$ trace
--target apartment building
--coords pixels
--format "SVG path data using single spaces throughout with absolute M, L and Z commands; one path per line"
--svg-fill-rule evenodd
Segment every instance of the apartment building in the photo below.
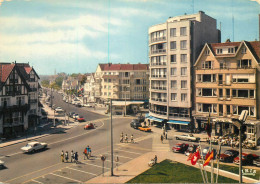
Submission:
M 28 129 L 33 128 L 37 125 L 40 112 L 38 101 L 38 93 L 40 87 L 38 83 L 39 77 L 33 68 L 26 63 L 0 63 L 0 112 L 0 137 L 8 137 L 16 135 L 23 132 Z
M 232 118 L 238 118 L 242 111 L 243 110 L 248 110 L 249 114 L 246 123 L 247 130 L 246 131 L 247 138 L 259 144 L 260 130 L 260 98 L 259 100 L 260 92 L 260 65 L 260 42 L 258 41 L 246 42 L 248 41 L 234 42 L 227 41 L 226 43 L 219 43 L 205 44 L 205 45 L 195 64 L 196 84 L 195 83 L 196 93 L 196 112 L 194 116 L 195 120 L 195 126 L 198 130 L 203 129 L 207 120 L 209 112 L 215 126 L 213 126 L 215 135 L 223 135 L 233 133 L 238 133 L 237 128 L 232 123 Z
M 94 73 L 92 73 L 86 76 L 86 80 L 84 86 L 84 100 L 86 103 L 89 102 L 95 102 L 95 78 Z
M 185 129 L 192 126 L 192 119 L 191 115 L 193 104 L 193 88 L 193 65 L 201 50 L 206 42 L 218 42 L 220 39 L 220 32 L 216 27 L 216 20 L 201 11 L 196 14 L 171 17 L 164 23 L 153 26 L 149 28 L 149 47 L 150 69 L 150 95 L 149 114 L 148 119 L 159 122 L 167 122 L 172 124 L 177 129 Z

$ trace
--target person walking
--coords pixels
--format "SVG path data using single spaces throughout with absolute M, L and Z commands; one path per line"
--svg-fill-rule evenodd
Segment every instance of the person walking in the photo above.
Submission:
M 163 139 L 164 139 L 162 134 L 161 137 L 161 141 L 163 144 Z
M 76 151 L 74 155 L 75 162 L 77 165 L 78 161 L 78 153 Z
M 83 153 L 84 155 L 84 161 L 86 159 L 87 155 L 87 148 L 85 148 Z
M 89 151 L 90 148 L 88 144 L 87 149 L 87 159 L 89 159 L 89 155 L 90 149 Z
M 91 156 L 91 148 L 89 146 L 89 159 Z
M 74 162 L 74 153 L 72 149 L 71 154 L 71 163 Z
M 67 163 L 69 159 L 69 155 L 67 150 L 65 153 L 65 159 Z
M 129 143 L 128 142 L 128 138 L 126 133 L 125 138 L 125 142 Z
M 131 136 L 131 143 L 134 143 L 133 133 Z
M 61 162 L 64 162 L 64 153 L 62 149 L 61 156 Z
M 154 159 L 154 163 L 157 164 L 157 155 L 155 155 Z
M 167 141 L 167 130 L 165 133 L 165 138 Z

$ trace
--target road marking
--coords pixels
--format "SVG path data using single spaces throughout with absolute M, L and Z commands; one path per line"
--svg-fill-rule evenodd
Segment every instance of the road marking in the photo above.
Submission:
M 32 181 L 40 184 L 44 184 L 43 183 L 33 179 L 34 180 L 30 180 Z
M 128 145 L 117 145 L 123 147 L 127 147 L 133 149 L 147 151 L 151 151 L 151 149 L 142 148 Z
M 83 163 L 87 165 L 91 165 L 96 167 L 103 168 L 102 166 L 97 165 L 84 162 Z M 104 166 L 104 168 L 109 169 L 109 168 Z
M 70 180 L 80 183 L 84 183 L 83 182 L 75 179 L 63 176 L 57 174 L 51 173 L 49 174 L 56 176 Z
M 133 154 L 142 155 L 142 153 L 138 153 L 124 150 L 120 149 L 114 149 L 116 150 L 124 152 L 132 153 Z
M 133 159 L 135 158 L 127 157 L 120 155 L 114 153 L 114 155 L 118 155 L 120 157 L 129 159 Z M 112 154 L 110 152 L 106 152 L 108 153 L 104 153 L 110 155 Z
M 1 157 L 0 158 L 10 157 L 15 155 L 23 153 L 24 152 L 19 152 L 12 154 L 3 156 Z
M 84 173 L 89 174 L 96 176 L 99 176 L 96 174 L 92 173 L 80 170 L 69 167 L 66 168 L 73 170 Z

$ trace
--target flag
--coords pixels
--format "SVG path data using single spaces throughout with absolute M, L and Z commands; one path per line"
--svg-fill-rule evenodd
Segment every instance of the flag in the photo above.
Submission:
M 205 159 L 206 161 L 209 156 L 210 154 L 210 151 L 208 151 L 205 157 Z
M 195 153 L 190 153 L 188 157 L 187 161 L 191 160 L 191 159 Z
M 200 155 L 199 150 L 198 148 L 197 152 L 195 152 L 191 158 L 191 164 L 194 165 L 195 165 L 198 160 L 199 158 L 200 160 Z
M 209 113 L 208 121 L 206 126 L 205 129 L 209 137 L 211 137 L 212 125 L 211 127 L 210 119 L 210 115 Z
M 212 150 L 210 154 L 204 163 L 203 166 L 207 166 L 209 163 L 212 158 L 213 160 L 214 155 L 214 151 Z

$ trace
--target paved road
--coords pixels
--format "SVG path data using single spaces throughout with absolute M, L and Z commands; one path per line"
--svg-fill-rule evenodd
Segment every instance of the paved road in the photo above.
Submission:
M 48 143 L 48 149 L 34 154 L 25 154 L 20 151 L 20 148 L 26 143 L 22 143 L 4 148 L 0 149 L 1 158 L 6 164 L 6 168 L 0 171 L 0 182 L 11 183 L 21 183 L 25 182 L 30 183 L 55 183 L 78 182 L 84 182 L 97 175 L 100 175 L 102 171 L 100 157 L 101 154 L 105 154 L 107 158 L 105 165 L 106 172 L 111 166 L 110 151 L 110 122 L 109 118 L 95 113 L 88 112 L 83 108 L 78 109 L 72 105 L 69 110 L 76 110 L 88 120 L 90 120 L 95 123 L 97 127 L 95 129 L 86 131 L 83 129 L 84 123 L 79 124 L 78 126 L 60 133 L 55 134 L 39 139 L 39 141 Z M 135 158 L 139 155 L 147 152 L 151 150 L 151 134 L 149 134 L 132 129 L 129 125 L 130 119 L 128 118 L 115 118 L 113 121 L 115 155 L 118 155 L 120 160 L 118 164 L 121 164 Z M 60 150 L 69 151 L 73 150 L 78 152 L 81 164 L 69 163 L 61 163 L 60 158 Z M 122 131 L 128 134 L 133 134 L 137 142 L 136 144 L 126 143 L 119 143 L 119 137 Z M 82 152 L 87 145 L 90 145 L 92 149 L 92 155 L 91 160 L 83 160 Z M 67 104 L 59 103 L 59 96 L 55 96 L 56 104 L 66 109 Z

